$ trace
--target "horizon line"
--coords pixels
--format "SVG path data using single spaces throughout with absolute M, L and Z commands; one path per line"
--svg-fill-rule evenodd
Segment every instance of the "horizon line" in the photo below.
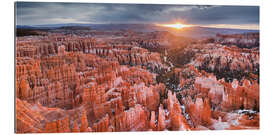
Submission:
M 15 26 L 22 26 L 39 27 L 54 27 L 52 26 L 45 26 L 46 25 L 64 25 L 71 24 L 72 27 L 72 24 L 76 24 L 89 25 L 118 25 L 122 24 L 126 25 L 124 24 L 133 25 L 155 25 L 155 23 L 51 23 L 53 24 L 22 24 L 24 25 L 20 24 L 16 24 Z M 259 31 L 260 30 L 259 28 L 259 24 L 257 28 L 249 28 L 233 27 L 225 27 L 221 25 L 228 25 L 235 26 L 237 25 L 227 24 L 211 24 L 209 25 L 194 25 L 190 27 L 197 27 L 208 28 L 225 29 L 231 29 L 248 30 L 255 30 Z M 45 25 L 43 26 L 41 25 Z M 60 27 L 62 26 L 58 26 Z

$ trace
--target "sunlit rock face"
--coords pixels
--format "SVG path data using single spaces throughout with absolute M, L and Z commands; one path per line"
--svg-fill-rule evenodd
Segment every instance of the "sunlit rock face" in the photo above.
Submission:
M 17 132 L 23 133 L 42 132 L 41 120 L 46 119 L 40 115 L 29 108 L 31 107 L 30 104 L 24 101 L 19 100 L 21 99 L 16 98 L 16 132 Z
M 212 125 L 213 123 L 212 119 L 211 118 L 211 109 L 210 107 L 207 99 L 203 100 L 202 98 L 196 98 L 196 100 L 193 104 L 193 102 L 189 103 L 186 105 L 187 111 L 189 115 L 194 127 L 196 128 L 201 126 L 208 127 Z
M 100 38 L 54 34 L 46 36 L 21 37 L 16 39 L 16 133 L 54 133 L 77 132 L 113 132 L 128 131 L 201 130 L 236 129 L 259 129 L 260 112 L 259 107 L 259 77 L 258 73 L 259 61 L 259 55 L 258 50 L 211 44 L 201 45 L 193 44 L 183 49 L 190 49 L 196 53 L 190 62 L 182 67 L 176 67 L 168 60 L 164 62 L 163 56 L 168 54 L 163 54 L 157 51 L 153 52 L 150 48 L 160 49 L 160 47 L 167 44 L 160 39 L 166 38 L 175 39 L 169 33 L 152 33 L 143 38 L 136 38 L 137 41 L 118 41 L 110 40 L 105 42 Z M 163 82 L 157 80 L 162 74 L 171 76 Z M 218 74 L 224 70 L 232 75 Z M 123 42 L 131 44 L 120 44 Z M 167 85 L 174 85 L 172 88 Z M 239 77 L 234 75 L 239 73 Z
M 152 53 L 145 49 L 139 47 L 100 45 L 96 44 L 94 39 L 80 39 L 54 38 L 48 37 L 51 43 L 48 43 L 43 39 L 24 42 L 19 40 L 17 46 L 16 73 L 16 103 L 17 123 L 16 132 L 20 133 L 33 132 L 45 132 L 49 133 L 58 132 L 99 132 L 122 131 L 140 131 L 157 130 L 157 117 L 152 116 L 152 123 L 149 122 L 151 111 L 153 115 L 158 114 L 158 110 L 160 103 L 160 95 L 165 95 L 165 86 L 162 84 L 157 84 L 155 80 L 155 73 L 148 72 L 167 67 L 162 64 L 159 53 Z M 34 52 L 30 52 L 28 48 L 35 48 Z M 31 124 L 35 124 L 34 128 Z
M 186 120 L 182 114 L 182 111 L 179 103 L 177 99 L 175 94 L 171 94 L 173 93 L 170 91 L 168 92 L 167 107 L 169 113 L 168 118 L 170 122 L 169 126 L 171 126 L 172 130 L 188 130 L 190 129 L 189 125 L 188 125 Z

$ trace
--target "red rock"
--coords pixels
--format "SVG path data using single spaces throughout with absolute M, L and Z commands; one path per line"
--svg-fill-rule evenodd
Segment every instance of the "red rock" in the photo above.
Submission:
M 20 88 L 19 97 L 22 99 L 27 99 L 29 95 L 30 91 L 29 93 L 30 89 L 29 84 L 25 79 L 23 79 L 20 84 Z
M 254 73 L 259 64 L 259 55 L 256 50 L 248 50 L 235 47 L 225 47 L 214 45 L 190 45 L 186 49 L 202 51 L 196 52 L 192 63 L 182 68 L 174 68 L 174 77 L 178 79 L 181 91 L 172 93 L 163 83 L 157 84 L 156 75 L 162 69 L 168 68 L 162 61 L 159 53 L 150 51 L 141 47 L 154 49 L 167 41 L 163 36 L 174 38 L 169 33 L 155 33 L 139 39 L 135 32 L 127 32 L 135 35 L 131 38 L 125 35 L 126 41 L 120 40 L 116 42 L 110 40 L 102 41 L 92 38 L 54 33 L 47 36 L 17 37 L 16 46 L 16 133 L 63 132 L 103 132 L 126 131 L 154 131 L 173 130 L 208 129 L 217 129 L 215 125 L 227 123 L 231 129 L 242 129 L 259 127 L 259 114 L 250 119 L 247 115 L 239 116 L 238 126 L 233 125 L 230 112 L 241 109 L 246 109 L 259 111 L 259 90 L 258 75 L 251 74 L 250 78 L 239 81 L 235 80 L 231 83 L 219 79 L 205 71 L 221 71 L 228 65 L 229 70 L 234 71 L 241 70 Z M 203 65 L 207 60 L 209 64 Z M 197 70 L 203 68 L 208 70 Z
M 72 132 L 76 132 L 74 133 L 79 132 L 80 132 L 80 130 L 76 122 L 74 122 Z
M 136 95 L 137 103 L 141 104 L 145 106 L 150 110 L 152 111 L 157 110 L 159 103 L 160 99 L 159 98 L 159 91 L 155 90 L 153 87 L 145 87 L 145 85 L 146 84 L 142 83 L 138 85 L 135 85 L 135 89 Z
M 109 121 L 109 117 L 107 114 L 106 116 L 99 121 L 99 122 L 94 124 L 93 126 L 93 130 L 96 132 L 104 132 L 109 131 L 109 123 L 110 125 Z
M 152 130 L 156 130 L 155 117 L 155 112 L 153 111 L 152 110 L 151 115 L 150 123 L 149 124 L 151 125 L 149 125 Z
M 38 133 L 43 131 L 41 130 L 43 130 L 41 125 L 41 121 L 44 120 L 44 116 L 43 118 L 39 113 L 37 113 L 30 109 L 30 104 L 17 98 L 16 99 L 16 133 Z
M 50 123 L 46 123 L 45 130 L 44 132 L 47 133 L 57 133 L 58 131 L 57 127 L 57 123 L 55 122 L 48 122 Z
M 115 131 L 123 131 L 138 130 L 143 131 L 147 129 L 147 121 L 145 111 L 143 110 L 141 105 L 135 105 L 135 107 L 118 115 L 112 123 L 116 124 L 112 126 L 116 127 L 115 128 Z
M 173 130 L 190 130 L 190 127 L 189 127 L 187 122 L 185 118 L 182 114 L 182 111 L 179 103 L 177 99 L 175 94 L 171 94 L 173 93 L 170 91 L 168 91 L 168 103 L 167 101 L 168 106 L 169 116 L 168 116 L 170 120 L 170 126 L 172 129 Z
M 163 108 L 163 107 L 162 103 L 159 108 L 158 119 L 158 126 L 157 127 L 159 131 L 163 131 L 166 127 L 165 120 L 165 112 Z
M 193 104 L 191 103 L 188 108 L 191 119 L 193 122 L 195 126 L 197 126 L 201 125 L 207 127 L 211 125 L 212 125 L 211 114 L 211 109 L 209 105 L 208 101 L 206 98 L 204 101 L 200 98 L 197 98 L 195 104 Z
M 82 112 L 81 121 L 80 132 L 88 132 L 88 121 L 86 113 L 86 111 L 84 111 Z

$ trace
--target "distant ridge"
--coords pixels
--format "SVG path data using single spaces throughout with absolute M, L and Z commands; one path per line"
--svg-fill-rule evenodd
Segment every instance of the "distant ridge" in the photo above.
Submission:
M 72 27 L 70 26 L 79 27 L 89 27 L 94 30 L 130 30 L 140 32 L 145 32 L 164 31 L 168 31 L 174 34 L 179 36 L 183 36 L 196 38 L 213 37 L 217 35 L 215 34 L 237 34 L 255 32 L 259 32 L 259 30 L 240 29 L 222 28 L 216 28 L 204 27 L 200 26 L 188 27 L 178 30 L 173 29 L 164 27 L 157 26 L 153 24 L 91 24 L 71 23 L 68 23 L 64 24 L 53 24 L 33 25 L 17 25 L 16 28 L 33 29 L 54 29 L 64 27 Z

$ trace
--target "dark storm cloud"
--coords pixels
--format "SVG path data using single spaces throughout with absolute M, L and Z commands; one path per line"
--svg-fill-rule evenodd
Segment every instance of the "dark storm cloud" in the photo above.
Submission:
M 100 4 L 78 3 L 54 3 L 20 2 L 16 2 L 17 24 L 20 25 L 32 25 L 45 24 L 68 23 L 166 23 L 171 22 L 177 20 L 181 20 L 189 24 L 259 24 L 259 7 L 253 6 L 229 6 L 187 5 L 162 5 L 154 4 L 150 5 L 136 4 Z
M 189 20 L 192 21 L 200 21 L 200 22 L 205 24 L 210 23 L 215 23 L 220 24 L 218 23 L 222 23 L 244 24 L 258 24 L 259 22 L 259 7 L 243 6 L 224 6 L 217 8 L 213 8 L 209 10 L 201 10 L 195 9 L 191 11 L 193 15 L 188 17 Z

